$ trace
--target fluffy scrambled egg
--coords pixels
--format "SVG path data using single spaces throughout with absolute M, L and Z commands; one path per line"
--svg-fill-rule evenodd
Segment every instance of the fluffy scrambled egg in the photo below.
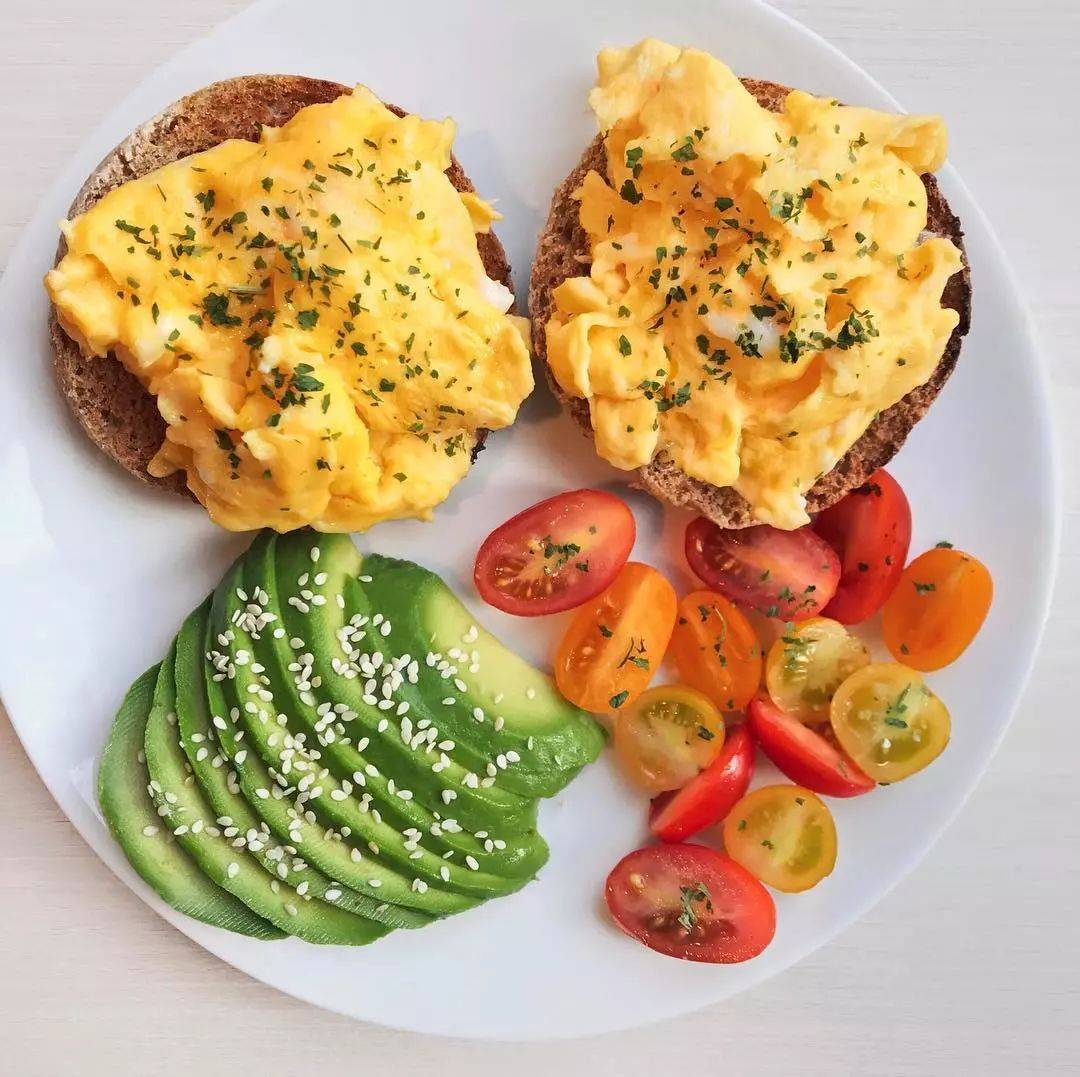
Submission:
M 330 103 L 306 107 L 280 128 L 264 128 L 258 143 L 234 139 L 124 184 L 63 228 L 69 251 L 45 281 L 62 323 L 89 355 L 115 355 L 154 396 L 168 427 L 165 442 L 149 467 L 154 476 L 185 470 L 189 487 L 219 524 L 235 531 L 268 526 L 283 531 L 309 524 L 325 531 L 361 530 L 382 519 L 427 516 L 468 470 L 478 430 L 508 426 L 534 385 L 522 320 L 506 315 L 514 297 L 485 273 L 475 239 L 498 215 L 475 195 L 457 192 L 447 177 L 455 125 L 393 115 L 369 90 L 358 88 Z
M 598 83 L 589 98 L 605 137 L 607 175 L 589 172 L 576 195 L 591 248 L 590 274 L 565 281 L 555 292 L 556 311 L 546 329 L 549 364 L 565 392 L 588 400 L 598 453 L 620 469 L 635 469 L 663 451 L 688 475 L 720 487 L 732 486 L 747 499 L 757 520 L 788 529 L 806 523 L 805 493 L 850 448 L 876 415 L 931 377 L 958 318 L 939 304 L 945 284 L 961 267 L 961 252 L 947 238 L 923 237 L 928 203 L 921 175 L 943 164 L 946 136 L 940 118 L 895 116 L 791 91 L 780 114 L 763 109 L 727 67 L 706 53 L 647 40 L 634 47 L 600 52 Z

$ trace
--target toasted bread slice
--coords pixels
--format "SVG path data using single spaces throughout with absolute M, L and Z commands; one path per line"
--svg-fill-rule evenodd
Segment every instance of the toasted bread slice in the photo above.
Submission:
M 138 128 L 102 161 L 82 186 L 69 211 L 69 218 L 84 212 L 114 188 L 172 162 L 234 138 L 257 140 L 261 126 L 281 126 L 306 105 L 329 102 L 352 89 L 342 84 L 300 76 L 252 75 L 216 82 L 181 99 Z M 164 441 L 166 425 L 153 398 L 118 360 L 87 357 L 61 327 L 54 309 L 49 322 L 56 380 L 64 397 L 89 437 L 102 451 L 143 482 L 187 495 L 184 472 L 157 479 L 146 472 L 147 465 Z M 503 247 L 493 233 L 477 233 L 478 250 L 488 276 L 512 290 L 511 272 Z M 470 192 L 475 189 L 455 157 L 446 175 L 459 191 Z M 480 430 L 474 456 L 482 446 L 486 432 Z M 62 259 L 67 247 L 61 239 L 56 261 Z M 406 114 L 399 107 L 387 106 L 398 115 Z
M 960 221 L 950 210 L 933 175 L 922 176 L 929 200 L 926 232 L 949 237 L 960 249 L 965 268 L 950 279 L 942 297 L 942 306 L 958 311 L 959 321 L 931 378 L 878 416 L 842 459 L 810 489 L 807 500 L 810 513 L 824 509 L 858 486 L 895 455 L 918 420 L 922 418 L 955 367 L 963 339 L 970 326 L 971 282 Z M 573 195 L 591 169 L 607 175 L 603 136 L 598 136 L 587 148 L 580 162 L 555 192 L 547 224 L 541 235 L 532 273 L 529 296 L 534 352 L 542 360 L 553 392 L 583 429 L 592 437 L 588 400 L 568 396 L 559 386 L 547 364 L 545 330 L 554 309 L 553 290 L 567 278 L 587 274 L 591 261 L 587 234 L 579 223 L 579 207 Z M 714 486 L 688 476 L 662 451 L 636 472 L 635 484 L 661 500 L 698 512 L 724 528 L 741 528 L 753 525 L 749 504 L 733 488 Z M 772 82 L 742 78 L 743 84 L 763 108 L 780 112 L 790 88 Z

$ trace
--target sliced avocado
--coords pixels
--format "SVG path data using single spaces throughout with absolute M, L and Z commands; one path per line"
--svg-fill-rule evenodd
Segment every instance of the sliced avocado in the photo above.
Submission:
M 566 786 L 582 766 L 597 759 L 605 738 L 596 721 L 562 697 L 550 677 L 538 671 L 480 627 L 473 616 L 438 576 L 411 562 L 367 554 L 363 559 L 359 581 L 380 624 L 381 645 L 420 657 L 420 691 L 430 691 L 431 680 L 447 686 L 445 707 L 440 711 L 440 729 L 458 743 L 495 757 L 488 762 L 487 774 L 501 787 L 527 795 L 552 796 Z M 347 589 L 346 603 L 355 600 Z
M 217 734 L 208 709 L 203 654 L 210 602 L 209 598 L 186 619 L 177 638 L 175 663 L 176 707 L 182 749 L 227 838 L 246 836 L 248 848 L 267 872 L 296 889 L 301 896 L 316 898 L 349 912 L 391 927 L 400 925 L 401 910 L 387 910 L 382 900 L 359 894 L 307 864 L 307 850 L 292 844 L 286 832 L 277 836 L 254 806 L 245 801 L 234 775 L 225 764 L 230 761 L 218 745 Z M 412 916 L 416 927 L 430 921 L 426 916 Z
M 381 901 L 375 912 L 393 927 L 421 927 L 440 914 L 423 911 L 427 896 L 413 890 L 413 879 L 386 866 L 371 850 L 345 840 L 335 831 L 327 831 L 293 786 L 287 786 L 292 792 L 287 796 L 276 777 L 281 771 L 267 766 L 254 741 L 243 727 L 235 698 L 227 697 L 223 689 L 228 676 L 216 669 L 228 639 L 208 621 L 204 652 L 210 665 L 204 667 L 208 703 L 215 727 L 220 748 L 231 764 L 236 788 L 250 804 L 258 804 L 258 813 L 274 832 L 290 841 L 315 866 L 358 893 Z
M 245 904 L 210 880 L 177 842 L 159 814 L 148 789 L 149 777 L 145 763 L 144 738 L 148 716 L 153 704 L 159 666 L 155 666 L 140 676 L 129 689 L 113 722 L 102 757 L 98 777 L 98 798 L 107 824 L 134 869 L 172 908 L 204 923 L 258 939 L 281 939 L 286 934 L 250 910 Z
M 173 835 L 209 879 L 242 901 L 249 909 L 288 934 L 319 944 L 364 945 L 386 934 L 386 927 L 301 894 L 265 871 L 253 854 L 236 840 L 225 837 L 213 811 L 193 776 L 180 743 L 175 710 L 174 654 L 172 650 L 160 667 L 153 705 L 146 725 L 145 750 L 151 793 Z
M 371 626 L 367 598 L 355 588 L 355 576 L 360 568 L 360 554 L 347 535 L 322 535 L 306 529 L 277 537 L 274 554 L 283 620 L 290 640 L 302 640 L 312 659 L 312 672 L 325 683 L 335 683 L 335 694 L 354 716 L 348 732 L 357 741 L 368 740 L 364 752 L 379 769 L 392 774 L 416 760 L 411 744 L 385 733 L 401 721 L 395 710 L 380 702 L 381 688 L 370 683 L 377 671 L 360 661 L 366 637 L 377 638 L 378 625 Z M 535 831 L 536 801 L 480 780 L 484 772 L 475 760 L 467 765 L 461 764 L 456 741 L 453 750 L 441 750 L 437 762 L 442 786 L 434 800 L 432 788 L 419 782 L 417 792 L 431 812 L 444 810 L 473 833 L 498 825 L 500 832 Z M 423 721 L 435 730 L 435 745 L 447 741 L 436 716 L 443 697 L 441 688 L 432 701 L 409 688 L 407 674 L 397 693 L 408 692 L 409 716 L 417 728 Z M 343 592 L 347 589 L 358 606 L 346 605 Z M 305 590 L 313 596 L 311 603 L 302 596 Z M 311 587 L 320 590 L 319 603 Z
M 345 548 L 356 551 L 349 540 L 320 544 L 319 570 L 312 570 L 310 538 L 304 543 L 299 576 L 292 556 L 281 557 L 282 540 L 257 541 L 246 559 L 245 582 L 248 593 L 263 582 L 271 600 L 266 608 L 284 614 L 285 628 L 306 636 L 264 634 L 255 651 L 284 693 L 282 707 L 297 720 L 309 744 L 318 743 L 323 764 L 351 786 L 359 775 L 366 791 L 382 803 L 381 813 L 405 832 L 425 836 L 425 844 L 441 855 L 452 851 L 458 863 L 479 864 L 478 870 L 514 878 L 531 878 L 547 859 L 547 846 L 535 829 L 505 828 L 499 813 L 487 810 L 472 830 L 460 820 L 457 796 L 443 799 L 444 792 L 453 788 L 455 771 L 450 768 L 454 742 L 439 739 L 438 732 L 422 714 L 396 713 L 397 705 L 382 710 L 363 699 L 363 680 L 345 675 L 350 666 L 338 634 L 347 623 L 337 601 L 306 602 L 308 613 L 287 613 L 296 606 L 279 600 L 290 589 L 275 578 L 274 563 L 314 599 L 339 594 L 357 557 L 349 556 Z M 405 801 L 394 795 L 386 774 L 390 767 L 399 784 L 404 780 L 414 796 Z M 396 654 L 387 669 L 402 666 L 401 679 L 406 681 L 409 663 Z M 308 641 L 317 634 L 320 644 L 308 651 Z
M 387 822 L 362 787 L 344 786 L 323 766 L 317 749 L 308 746 L 303 732 L 288 729 L 288 716 L 276 705 L 275 684 L 260 663 L 250 661 L 256 639 L 277 617 L 269 607 L 269 595 L 260 585 L 249 592 L 244 585 L 244 557 L 226 574 L 215 593 L 211 614 L 211 632 L 220 645 L 211 651 L 211 664 L 228 674 L 219 682 L 230 708 L 223 719 L 243 727 L 249 747 L 260 754 L 274 781 L 262 799 L 269 799 L 273 787 L 294 789 L 296 811 L 310 813 L 332 833 L 356 848 L 366 847 L 387 870 L 399 872 L 397 887 L 382 889 L 388 900 L 440 915 L 463 911 L 494 895 L 512 889 L 507 881 L 446 861 Z M 395 794 L 400 798 L 411 792 L 403 787 Z

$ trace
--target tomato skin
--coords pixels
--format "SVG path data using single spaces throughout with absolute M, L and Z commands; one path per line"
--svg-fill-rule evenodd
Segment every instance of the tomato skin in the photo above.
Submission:
M 878 470 L 862 485 L 816 516 L 812 526 L 838 553 L 841 564 L 841 578 L 836 593 L 823 611 L 824 615 L 846 624 L 855 624 L 866 620 L 878 611 L 895 588 L 907 558 L 912 528 L 910 505 L 900 485 L 885 470 Z
M 834 820 L 827 806 L 810 790 L 800 786 L 780 784 L 757 788 L 742 799 L 725 819 L 723 830 L 725 848 L 730 856 L 768 886 L 786 893 L 802 892 L 815 886 L 831 873 L 835 866 L 837 853 L 837 834 Z
M 650 829 L 655 836 L 667 843 L 681 842 L 704 829 L 721 821 L 748 790 L 755 768 L 754 743 L 746 725 L 735 727 L 728 732 L 722 751 L 710 765 L 680 790 L 654 798 L 650 810 Z
M 576 608 L 605 589 L 627 561 L 636 537 L 636 525 L 629 507 L 618 497 L 600 490 L 582 489 L 553 496 L 518 513 L 490 533 L 478 550 L 474 570 L 474 584 L 484 601 L 496 608 L 516 616 L 539 616 Z
M 993 595 L 993 581 L 986 567 L 972 556 L 950 547 L 936 547 L 920 555 L 907 566 L 883 610 L 882 629 L 884 641 L 890 652 L 899 662 L 921 671 L 937 670 L 956 660 L 973 641 L 988 614 Z
M 840 562 L 833 548 L 808 526 L 792 531 L 784 531 L 765 525 L 729 530 L 721 529 L 703 516 L 688 525 L 685 537 L 685 554 L 692 570 L 711 589 L 718 591 L 733 602 L 773 618 L 794 621 L 817 615 L 833 597 L 840 578 Z
M 875 788 L 875 783 L 842 751 L 816 732 L 782 711 L 768 698 L 759 695 L 750 703 L 748 711 L 749 727 L 757 744 L 780 771 L 793 782 L 821 795 L 844 798 L 862 795 Z
M 723 711 L 742 710 L 761 684 L 762 652 L 755 630 L 742 612 L 722 595 L 715 591 L 699 590 L 686 595 L 679 603 L 677 622 L 668 648 L 681 681 L 707 696 Z
M 759 955 L 775 935 L 776 913 L 772 896 L 753 875 L 727 855 L 703 846 L 690 843 L 645 847 L 625 856 L 610 873 L 605 884 L 605 899 L 613 918 L 622 931 L 659 953 L 680 959 L 708 963 L 740 963 Z M 692 931 L 685 930 L 676 919 L 688 904 L 697 919 Z M 686 902 L 685 892 L 702 894 L 700 899 Z
M 554 663 L 554 676 L 559 690 L 572 703 L 594 713 L 610 712 L 632 702 L 645 690 L 664 657 L 675 621 L 677 601 L 672 585 L 651 566 L 629 561 L 620 571 L 610 586 L 576 611 L 558 647 Z

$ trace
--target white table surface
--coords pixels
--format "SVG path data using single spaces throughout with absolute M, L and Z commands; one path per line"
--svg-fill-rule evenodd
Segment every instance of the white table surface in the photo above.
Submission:
M 1080 90 L 1080 5 L 1071 0 L 784 0 L 776 5 L 821 32 L 887 86 L 912 111 L 943 111 L 950 126 L 953 160 L 988 214 L 1012 258 L 1034 314 L 1053 384 L 1065 470 L 1064 557 L 1042 655 L 1013 727 L 975 796 L 933 852 L 890 896 L 825 950 L 747 995 L 680 1020 L 618 1036 L 531 1047 L 459 1043 L 356 1024 L 290 999 L 219 962 L 156 916 L 96 859 L 41 786 L 0 707 L 0 1074 L 35 1075 L 311 1073 L 330 1066 L 383 1074 L 439 1072 L 443 1077 L 591 1073 L 1017 1074 L 1077 1072 L 1080 1062 L 1080 837 L 1076 795 L 1080 628 L 1080 488 L 1071 457 L 1080 403 L 1076 318 L 1080 288 L 1080 171 L 1076 111 Z M 241 6 L 242 0 L 0 0 L 0 268 L 43 188 L 92 126 L 153 67 Z

